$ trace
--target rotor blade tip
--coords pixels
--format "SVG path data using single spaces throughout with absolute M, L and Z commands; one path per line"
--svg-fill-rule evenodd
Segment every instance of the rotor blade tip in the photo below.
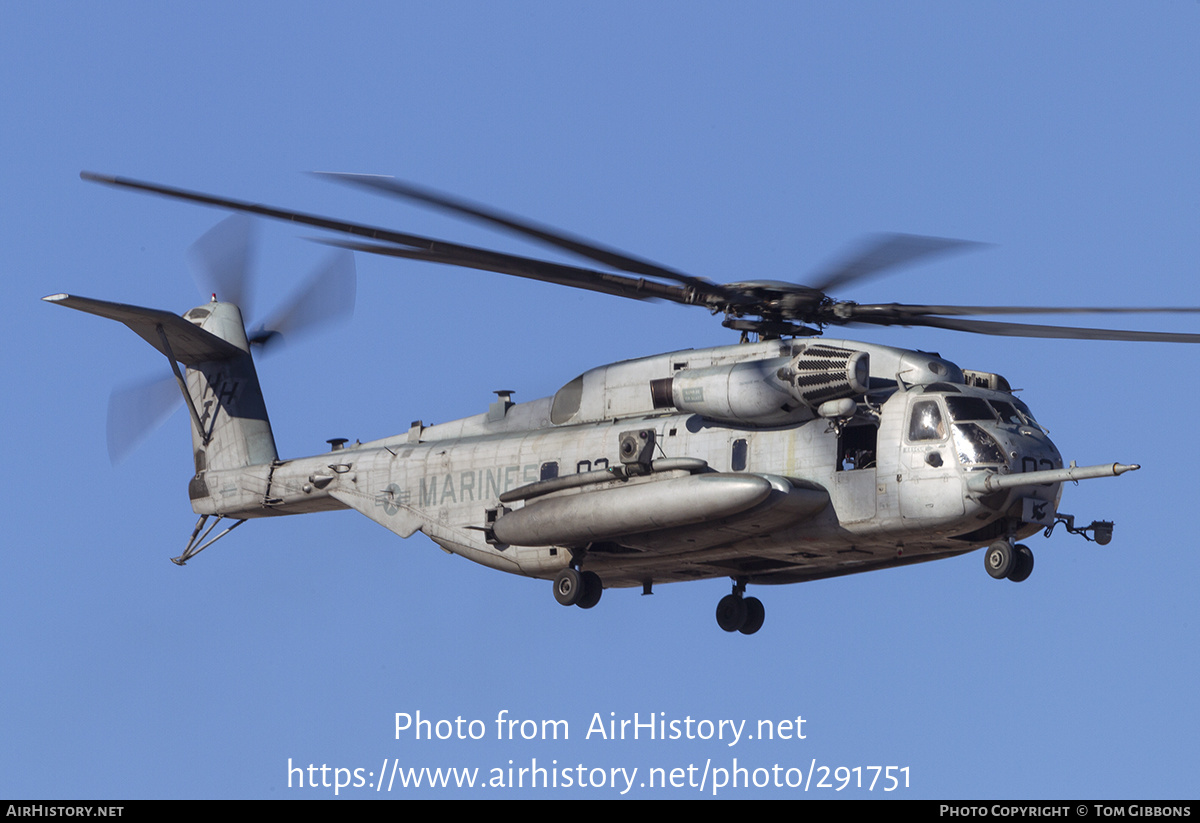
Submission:
M 308 174 L 319 177 L 324 177 L 343 180 L 394 179 L 394 175 L 389 175 L 370 173 L 340 172 L 329 171 L 312 171 Z

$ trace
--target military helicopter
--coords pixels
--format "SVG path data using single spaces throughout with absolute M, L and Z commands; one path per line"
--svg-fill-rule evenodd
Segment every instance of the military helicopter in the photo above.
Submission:
M 250 348 L 275 329 L 248 335 L 239 304 L 217 297 L 182 314 L 60 294 L 44 300 L 122 322 L 166 356 L 190 416 L 195 469 L 187 490 L 198 521 L 177 564 L 182 565 L 249 519 L 353 508 L 403 538 L 420 530 L 445 550 L 494 569 L 552 581 L 553 595 L 562 606 L 595 607 L 605 588 L 640 587 L 647 595 L 657 583 L 729 577 L 733 588 L 717 605 L 716 620 L 723 631 L 754 634 L 765 622 L 762 601 L 745 595 L 746 586 L 794 583 L 953 557 L 984 547 L 984 569 L 993 578 L 1022 582 L 1033 572 L 1034 553 L 1019 541 L 1059 527 L 1103 545 L 1110 541 L 1114 523 L 1098 519 L 1083 527 L 1058 509 L 1063 482 L 1125 474 L 1137 464 L 1067 465 L 1034 415 L 999 374 L 965 369 L 935 354 L 819 336 L 827 326 L 922 326 L 1001 336 L 1199 343 L 1200 335 L 1035 325 L 968 319 L 970 315 L 1198 312 L 1198 308 L 1100 308 L 863 304 L 832 299 L 827 292 L 893 267 L 970 246 L 962 240 L 882 234 L 805 285 L 766 280 L 716 284 L 503 213 L 386 177 L 334 174 L 328 178 L 488 224 L 601 264 L 606 270 L 567 265 L 141 181 L 83 172 L 88 181 L 314 227 L 338 235 L 322 242 L 355 251 L 486 270 L 638 300 L 660 300 L 705 308 L 741 337 L 737 344 L 663 353 L 588 369 L 551 396 L 519 404 L 503 391 L 484 413 L 432 426 L 416 420 L 405 433 L 365 443 L 333 439 L 329 452 L 295 459 L 279 458 Z

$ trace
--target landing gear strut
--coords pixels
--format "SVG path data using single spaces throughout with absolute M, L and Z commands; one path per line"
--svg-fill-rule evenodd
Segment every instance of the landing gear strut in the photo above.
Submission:
M 226 535 L 246 521 L 244 518 L 238 520 L 211 539 L 207 539 L 219 522 L 224 519 L 224 515 L 218 515 L 208 529 L 201 534 L 209 515 L 201 515 L 194 529 L 186 547 L 182 554 L 177 557 L 170 558 L 172 562 L 179 566 L 185 566 L 187 561 Z
M 595 572 L 587 571 L 581 572 L 573 568 L 566 568 L 559 572 L 554 579 L 554 597 L 561 605 L 568 606 L 575 605 L 588 610 L 598 604 L 603 592 L 603 584 L 601 578 Z
M 726 632 L 740 632 L 747 635 L 753 634 L 761 628 L 765 619 L 765 609 L 761 601 L 754 597 L 744 598 L 745 582 L 735 581 L 732 593 L 726 596 L 719 601 L 716 611 L 716 618 L 719 626 Z
M 1032 551 L 1023 544 L 1015 544 L 1005 540 L 992 544 L 985 552 L 984 561 L 986 572 L 995 579 L 1008 579 L 1014 582 L 1022 582 L 1031 575 L 1034 565 L 1034 557 Z

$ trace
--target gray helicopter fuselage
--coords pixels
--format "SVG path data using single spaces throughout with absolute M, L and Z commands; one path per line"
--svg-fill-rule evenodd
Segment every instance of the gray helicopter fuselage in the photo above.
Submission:
M 505 393 L 484 413 L 440 425 L 413 424 L 407 433 L 306 458 L 204 473 L 192 501 L 196 512 L 243 518 L 353 508 L 405 538 L 420 529 L 446 550 L 499 570 L 547 579 L 571 564 L 599 574 L 607 588 L 732 575 L 756 583 L 783 583 L 864 571 L 954 555 L 986 545 L 999 534 L 1027 536 L 1043 526 L 1022 521 L 1017 511 L 1034 502 L 1054 514 L 1062 484 L 1031 485 L 985 494 L 967 489 L 971 472 L 1011 473 L 1062 468 L 1058 451 L 1012 394 L 967 383 L 996 382 L 993 374 L 969 380 L 957 366 L 935 355 L 841 340 L 773 341 L 655 355 L 591 369 L 548 398 L 514 404 Z M 812 347 L 866 355 L 858 376 L 867 390 L 832 416 L 789 395 L 788 363 Z M 639 433 L 650 454 L 628 454 L 628 440 Z

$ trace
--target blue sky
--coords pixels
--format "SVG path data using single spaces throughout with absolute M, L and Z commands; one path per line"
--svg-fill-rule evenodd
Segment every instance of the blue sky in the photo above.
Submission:
M 8 476 L 3 497 L 7 536 L 0 567 L 0 797 L 330 797 L 333 789 L 288 787 L 290 763 L 377 771 L 387 758 L 418 767 L 515 768 L 654 769 L 908 767 L 910 787 L 893 792 L 724 788 L 719 797 L 1194 797 L 1200 750 L 1194 581 L 1200 566 L 1190 525 L 1198 438 L 1193 422 L 1195 347 L 994 339 L 929 330 L 882 330 L 860 338 L 938 352 L 962 366 L 1003 373 L 1042 420 L 1068 461 L 1142 463 L 1142 472 L 1065 489 L 1063 511 L 1117 521 L 1113 542 L 1103 549 L 1061 533 L 1031 540 L 1038 568 L 1020 587 L 988 579 L 979 556 L 763 591 L 767 623 L 755 637 L 726 636 L 712 618 L 727 581 L 610 591 L 591 612 L 557 606 L 547 583 L 503 575 L 446 555 L 420 534 L 404 542 L 353 512 L 251 522 L 182 569 L 172 565 L 194 522 L 185 490 L 191 471 L 185 415 L 175 416 L 122 465 L 109 465 L 103 427 L 112 388 L 166 372 L 161 357 L 121 326 L 39 303 L 59 290 L 182 312 L 202 301 L 187 271 L 186 251 L 222 214 L 80 182 L 80 169 L 115 173 L 529 253 L 522 242 L 304 175 L 315 169 L 389 173 L 519 213 L 716 281 L 803 278 L 865 232 L 901 231 L 985 241 L 992 247 L 859 285 L 838 296 L 868 302 L 1199 305 L 1200 3 L 507 3 L 436 4 L 204 4 L 5 4 L 0 11 L 0 168 Z M 518 401 L 547 395 L 588 367 L 637 355 L 734 341 L 705 313 L 394 260 L 359 258 L 358 312 L 350 323 L 292 346 L 258 366 L 281 454 L 314 454 L 330 436 L 371 439 L 484 411 L 494 389 L 515 389 Z M 585 740 L 592 717 L 804 721 L 804 740 Z M 274 307 L 326 253 L 289 226 L 261 226 L 256 311 Z M 617 787 L 584 788 L 343 791 L 341 796 L 618 797 Z M 485 723 L 485 739 L 428 741 L 394 733 L 396 712 Z M 512 718 L 568 721 L 569 741 L 495 740 L 498 713 Z M 708 788 L 631 789 L 640 797 L 712 796 Z M 1194 319 L 1170 318 L 1160 327 L 1200 332 Z

